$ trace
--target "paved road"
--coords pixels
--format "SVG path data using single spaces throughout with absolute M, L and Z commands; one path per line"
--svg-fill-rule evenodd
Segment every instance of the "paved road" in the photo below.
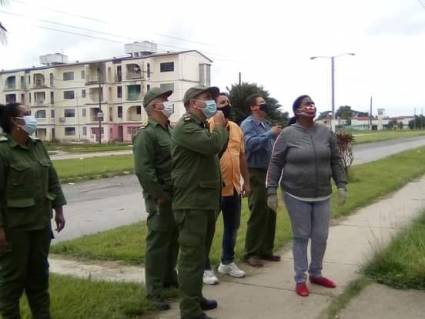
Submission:
M 69 184 L 63 185 L 64 190 L 69 204 L 65 208 L 67 223 L 66 229 L 57 237 L 56 241 L 65 240 L 100 231 L 117 227 L 117 226 L 129 224 L 146 219 L 146 214 L 140 186 L 135 176 L 120 176 L 111 178 L 74 184 Z M 405 139 L 374 143 L 355 145 L 354 150 L 355 164 L 359 164 L 379 159 L 402 151 L 420 146 L 425 144 L 425 137 L 415 137 Z

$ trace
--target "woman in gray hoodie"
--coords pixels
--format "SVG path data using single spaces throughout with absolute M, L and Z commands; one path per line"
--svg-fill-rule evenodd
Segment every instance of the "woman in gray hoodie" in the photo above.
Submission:
M 297 294 L 305 297 L 310 294 L 306 283 L 306 272 L 308 271 L 311 283 L 320 285 L 329 288 L 333 288 L 337 285 L 331 280 L 322 276 L 322 264 L 328 235 L 330 215 L 330 198 L 332 194 L 331 176 L 337 186 L 339 198 L 343 204 L 347 196 L 346 187 L 347 182 L 344 169 L 337 149 L 336 136 L 325 126 L 314 122 L 316 111 L 315 104 L 308 95 L 302 95 L 295 100 L 293 106 L 296 122 L 283 130 L 275 142 L 270 163 L 268 168 L 266 184 L 268 196 L 268 206 L 276 211 L 278 203 L 277 192 L 279 181 L 284 192 L 284 200 L 291 220 L 293 237 L 293 249 L 296 290 Z M 311 242 L 311 262 L 308 266 L 307 251 L 309 238 Z

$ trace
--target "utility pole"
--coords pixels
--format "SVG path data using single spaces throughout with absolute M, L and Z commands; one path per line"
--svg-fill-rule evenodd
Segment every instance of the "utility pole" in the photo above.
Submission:
M 97 114 L 98 122 L 98 141 L 100 145 L 101 143 L 101 136 L 102 122 L 101 124 L 102 118 L 102 111 L 101 106 L 102 94 L 102 90 L 100 78 L 100 68 L 98 65 L 97 69 L 98 81 L 98 104 L 98 110 Z
M 372 110 L 373 102 L 373 98 L 371 95 L 370 100 L 370 105 L 369 120 L 369 128 L 372 132 L 373 125 L 372 122 L 373 124 L 372 119 L 373 121 Z
M 239 72 L 239 85 L 240 87 L 242 82 L 241 77 L 241 72 Z

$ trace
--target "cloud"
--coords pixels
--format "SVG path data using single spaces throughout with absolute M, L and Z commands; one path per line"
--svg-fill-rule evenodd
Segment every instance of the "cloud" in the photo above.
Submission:
M 410 10 L 405 10 L 404 12 L 400 12 L 391 16 L 383 18 L 374 23 L 371 27 L 367 30 L 370 35 L 377 35 L 375 36 L 384 35 L 414 36 L 419 35 L 425 33 L 425 7 L 421 7 L 420 9 L 413 10 L 413 8 Z

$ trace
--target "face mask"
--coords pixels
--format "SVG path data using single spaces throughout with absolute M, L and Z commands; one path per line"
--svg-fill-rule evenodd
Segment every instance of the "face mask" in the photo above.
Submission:
M 229 105 L 227 105 L 223 107 L 219 109 L 219 110 L 223 112 L 223 114 L 226 119 L 230 118 L 231 112 L 231 106 Z
M 260 110 L 266 113 L 268 112 L 268 105 L 265 103 L 260 105 Z
M 215 101 L 213 100 L 207 100 L 203 102 L 205 103 L 205 105 L 203 109 L 202 107 L 202 111 L 206 118 L 208 119 L 215 115 L 217 111 L 217 106 Z
M 35 117 L 31 115 L 26 116 L 17 118 L 20 119 L 24 120 L 25 123 L 23 127 L 22 125 L 22 129 L 29 135 L 31 135 L 36 131 L 37 127 L 37 121 Z
M 163 103 L 163 109 L 161 110 L 162 114 L 168 118 L 174 113 L 174 104 L 172 102 L 166 101 L 164 102 Z
M 316 110 L 315 106 L 309 106 L 307 107 L 300 108 L 296 111 L 296 115 L 301 116 L 309 117 L 310 118 L 314 118 L 316 115 Z

